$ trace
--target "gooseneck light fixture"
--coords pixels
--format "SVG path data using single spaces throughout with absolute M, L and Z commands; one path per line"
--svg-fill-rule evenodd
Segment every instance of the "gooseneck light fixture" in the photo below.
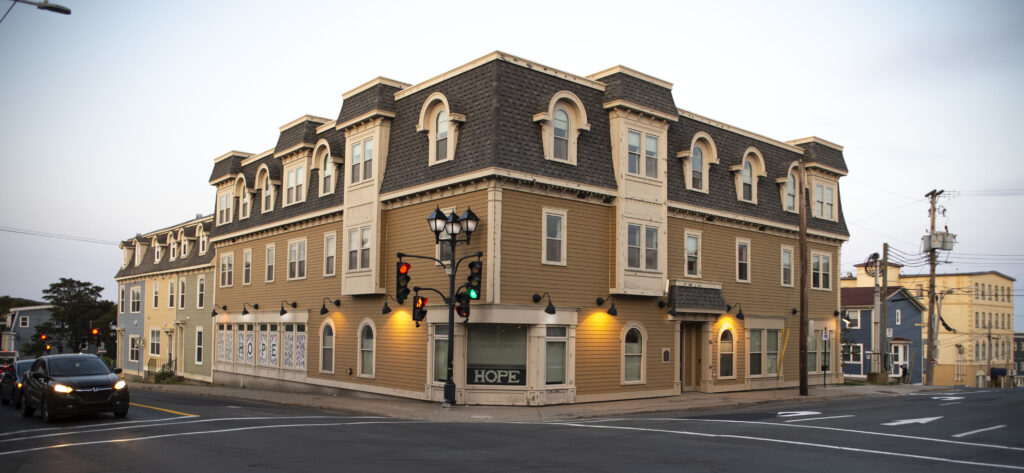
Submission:
M 674 305 L 667 311 L 667 314 L 673 317 L 679 316 Z M 665 301 L 659 300 L 658 302 L 658 306 L 659 308 L 663 308 L 667 306 L 669 304 Z
M 251 304 L 246 302 L 244 303 L 243 304 L 243 310 L 241 314 L 242 316 L 247 315 L 250 313 L 246 308 L 246 306 L 252 307 L 253 310 L 258 310 L 259 308 L 258 302 L 257 304 Z
M 326 305 L 329 302 L 333 304 L 334 306 L 339 307 L 341 302 L 340 299 L 336 299 L 332 300 L 328 297 L 325 297 L 323 303 L 320 313 L 322 315 L 327 314 L 329 311 Z
M 211 317 L 215 317 L 218 315 L 217 310 L 218 308 L 225 312 L 227 311 L 227 307 L 226 305 L 222 305 L 220 306 L 214 305 L 213 311 L 212 312 Z
M 538 303 L 545 297 L 547 297 L 548 301 L 547 307 L 544 310 L 544 312 L 550 315 L 554 315 L 556 313 L 556 309 L 551 300 L 550 294 L 548 292 L 544 292 L 543 295 L 537 293 L 533 294 L 532 299 L 534 303 Z
M 744 319 L 744 314 L 742 310 L 742 305 L 741 303 L 737 303 L 733 305 L 727 305 L 726 308 L 726 313 L 730 312 L 733 308 L 737 308 L 738 310 L 738 314 L 737 312 L 736 318 L 742 320 Z
M 385 298 L 384 304 L 381 311 L 382 315 L 385 315 L 391 312 L 392 310 L 388 304 L 387 301 L 389 298 L 397 303 L 397 299 L 396 298 L 388 294 Z
M 285 308 L 285 306 L 289 306 L 294 309 L 295 308 L 297 308 L 297 302 L 290 302 L 290 303 L 285 300 L 284 299 L 281 303 L 281 308 L 279 312 L 279 316 L 285 316 L 288 312 Z
M 596 300 L 596 304 L 600 307 L 607 301 L 611 302 L 609 309 L 605 312 L 612 316 L 617 316 L 618 314 L 617 310 L 615 306 L 613 297 L 609 295 L 607 298 L 598 297 Z

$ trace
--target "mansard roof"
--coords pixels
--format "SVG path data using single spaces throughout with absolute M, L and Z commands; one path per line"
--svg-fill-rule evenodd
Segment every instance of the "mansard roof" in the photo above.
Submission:
M 148 274 L 207 265 L 211 265 L 215 252 L 210 244 L 205 254 L 200 255 L 197 243 L 190 246 L 188 256 L 176 258 L 173 262 L 169 259 L 169 254 L 165 251 L 159 262 L 154 262 L 154 256 L 155 248 L 148 245 L 143 246 L 145 250 L 141 257 L 140 265 L 136 266 L 134 257 L 129 261 L 128 266 L 118 271 L 114 279 L 143 276 Z M 136 240 L 147 241 L 156 236 L 160 244 L 166 244 L 166 233 L 172 231 L 176 234 L 180 229 L 185 229 L 186 237 L 190 234 L 195 235 L 195 227 L 201 223 L 205 231 L 209 236 L 213 219 L 213 215 L 206 215 L 172 226 L 153 231 L 127 241 L 127 246 L 134 246 L 129 243 Z

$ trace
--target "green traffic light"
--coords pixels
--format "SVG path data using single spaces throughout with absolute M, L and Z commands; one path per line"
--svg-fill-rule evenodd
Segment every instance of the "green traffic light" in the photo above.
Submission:
M 467 288 L 467 293 L 471 299 L 475 299 L 474 300 L 479 298 L 479 292 L 472 288 Z

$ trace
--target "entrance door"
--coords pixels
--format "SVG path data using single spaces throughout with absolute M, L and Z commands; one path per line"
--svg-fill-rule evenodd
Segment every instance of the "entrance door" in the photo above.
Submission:
M 902 375 L 902 371 L 901 368 L 903 364 L 908 363 L 908 345 L 902 344 L 892 344 L 891 349 L 892 354 L 891 359 L 892 367 L 891 365 L 890 374 L 897 377 Z
M 698 391 L 700 388 L 702 373 L 701 366 L 702 361 L 701 354 L 702 345 L 700 344 L 704 323 L 702 322 L 682 322 L 680 333 L 681 340 L 680 347 L 680 376 L 683 391 Z

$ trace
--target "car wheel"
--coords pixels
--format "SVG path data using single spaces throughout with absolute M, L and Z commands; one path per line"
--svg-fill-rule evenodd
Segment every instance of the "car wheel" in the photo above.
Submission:
M 41 416 L 43 421 L 49 423 L 53 422 L 54 420 L 53 414 L 51 408 L 49 408 L 46 399 L 42 399 L 40 402 L 40 406 Z
M 30 406 L 29 400 L 23 397 L 22 402 L 22 417 L 31 417 L 34 413 L 35 409 Z
M 113 411 L 114 416 L 117 418 L 125 418 L 127 415 L 128 411 L 129 410 L 126 409 L 122 410 L 117 410 Z

